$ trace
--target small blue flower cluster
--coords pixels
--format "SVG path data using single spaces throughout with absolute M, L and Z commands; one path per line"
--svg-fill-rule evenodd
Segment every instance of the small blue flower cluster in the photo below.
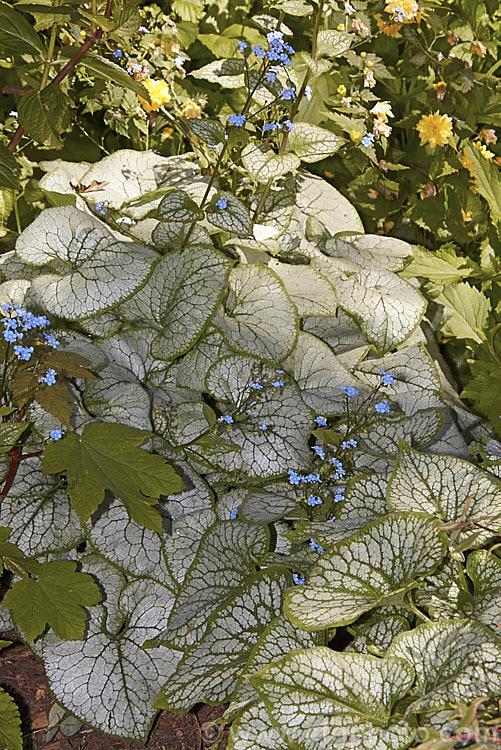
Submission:
M 322 427 L 326 427 L 327 426 L 327 422 L 324 416 L 316 416 L 315 419 L 315 423 Z
M 50 386 L 54 385 L 56 381 L 56 377 L 57 373 L 56 372 L 53 368 L 49 368 L 45 376 L 39 378 L 38 381 L 39 383 L 43 383 L 49 386 Z
M 50 438 L 54 440 L 58 440 L 62 438 L 64 434 L 64 432 L 59 429 L 55 429 L 51 431 L 50 432 Z
M 231 520 L 235 520 L 236 519 L 238 515 L 238 511 L 237 509 L 233 509 L 230 513 L 230 518 Z
M 246 120 L 246 116 L 242 114 L 230 114 L 227 119 L 228 124 L 238 126 L 236 127 L 241 127 L 245 124 Z
M 307 499 L 307 503 L 310 507 L 311 506 L 321 505 L 323 501 L 322 501 L 321 497 L 320 497 L 316 495 L 309 495 Z
M 121 50 L 119 49 L 115 49 L 113 53 L 114 57 L 119 59 L 122 58 L 123 54 Z
M 103 201 L 98 201 L 95 205 L 95 210 L 99 213 L 104 216 L 106 215 L 109 208 L 113 205 L 112 201 L 105 200 Z
M 340 502 L 344 501 L 345 498 L 344 494 L 345 492 L 345 488 L 338 487 L 335 491 L 334 502 Z
M 283 33 L 279 31 L 272 31 L 267 34 L 268 51 L 261 45 L 254 45 L 251 50 L 257 58 L 262 60 L 264 59 L 275 64 L 275 66 L 290 67 L 291 63 L 290 56 L 296 52 L 291 45 L 284 41 Z M 243 53 L 247 50 L 249 46 L 247 42 L 240 40 L 237 44 L 238 50 Z
M 296 573 L 293 573 L 293 580 L 296 585 L 300 585 L 305 583 L 305 579 L 304 575 Z
M 227 200 L 223 198 L 219 198 L 221 199 L 217 200 L 216 205 L 219 209 L 223 210 L 226 209 L 227 205 Z
M 231 424 L 235 421 L 233 419 L 230 415 L 226 415 L 224 416 L 220 416 L 217 421 L 221 423 Z
M 321 553 L 324 551 L 324 548 L 317 544 L 314 539 L 310 539 L 310 546 L 311 550 Z
M 390 372 L 386 371 L 382 368 L 379 372 L 379 373 L 382 377 L 382 384 L 386 386 L 392 384 L 397 378 L 397 376 Z
M 375 138 L 373 134 L 374 133 L 367 132 L 363 138 L 361 140 L 362 145 L 367 148 L 371 146 L 374 142 Z
M 355 439 L 350 439 L 341 443 L 341 447 L 343 450 L 347 450 L 351 448 L 351 447 L 356 448 L 358 443 Z
M 329 465 L 335 466 L 336 470 L 335 473 L 330 475 L 329 478 L 334 481 L 338 481 L 346 475 L 346 472 L 341 462 L 337 457 L 333 457 L 328 460 Z
M 307 475 L 302 475 L 292 470 L 288 470 L 289 480 L 291 485 L 297 485 L 305 483 L 319 483 L 322 481 L 320 475 L 317 473 L 311 473 Z
M 322 460 L 326 459 L 325 458 L 325 454 L 324 449 L 320 446 L 316 445 L 312 447 L 312 449 L 316 455 L 317 456 Z
M 23 339 L 24 334 L 37 328 L 45 328 L 50 324 L 48 319 L 44 315 L 37 316 L 21 307 L 13 304 L 2 304 L 0 309 L 4 317 L 3 321 L 4 327 L 3 337 L 9 344 Z M 55 348 L 54 345 L 47 339 L 47 343 Z M 51 341 L 54 338 L 50 337 Z
M 349 386 L 342 386 L 341 385 L 340 390 L 345 393 L 347 397 L 356 397 L 359 393 L 357 389 L 353 387 Z
M 283 87 L 278 91 L 278 95 L 287 101 L 291 101 L 295 99 L 296 97 L 296 92 L 294 87 L 291 87 L 287 88 Z
M 381 414 L 385 414 L 390 413 L 390 406 L 387 400 L 386 399 L 379 403 L 376 403 L 374 407 L 375 411 Z

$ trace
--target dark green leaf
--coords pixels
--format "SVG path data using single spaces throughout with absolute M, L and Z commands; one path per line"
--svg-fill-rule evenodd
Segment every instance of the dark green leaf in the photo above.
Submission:
M 96 604 L 101 600 L 101 591 L 91 576 L 83 573 L 76 572 L 76 562 L 59 560 L 45 563 L 39 569 L 37 578 L 27 578 L 15 582 L 4 598 L 3 606 L 11 611 L 13 619 L 20 628 L 28 641 L 32 641 L 42 633 L 48 624 L 59 637 L 71 640 L 83 638 L 87 614 L 84 607 Z
M 83 524 L 99 506 L 107 489 L 122 501 L 130 517 L 140 524 L 162 534 L 162 520 L 160 514 L 152 507 L 162 495 L 167 495 L 183 490 L 184 483 L 167 462 L 159 456 L 147 453 L 138 447 L 152 434 L 121 425 L 94 422 L 86 424 L 80 436 L 73 433 L 58 441 L 46 446 L 42 466 L 44 473 L 67 473 L 69 486 L 68 491 L 72 504 Z
M 60 137 L 63 131 L 68 127 L 70 120 L 66 97 L 57 85 L 51 84 L 41 91 L 32 91 L 24 95 L 18 104 L 19 118 L 19 123 L 34 140 L 49 146 L 61 146 L 62 142 Z
M 0 187 L 5 187 L 13 189 L 18 189 L 20 185 L 19 179 L 16 174 L 18 167 L 17 161 L 13 155 L 4 145 L 0 144 Z
M 3 1 L 0 5 L 0 46 L 3 52 L 13 51 L 17 53 L 24 52 L 30 53 L 39 52 L 45 55 L 45 46 L 42 40 L 39 36 L 33 29 L 31 24 L 19 13 Z
M 4 690 L 0 687 L 0 745 L 7 750 L 22 750 L 23 746 L 21 726 L 21 719 L 19 710 L 13 698 Z

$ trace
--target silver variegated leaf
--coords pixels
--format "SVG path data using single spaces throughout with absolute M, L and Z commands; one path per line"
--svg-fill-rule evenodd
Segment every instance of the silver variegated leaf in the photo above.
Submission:
M 288 380 L 283 386 L 266 391 L 258 398 L 251 400 L 251 394 L 256 393 L 249 386 L 252 360 L 241 357 L 224 357 L 210 369 L 207 376 L 207 389 L 215 398 L 224 402 L 220 408 L 226 414 L 228 409 L 243 407 L 244 403 L 248 404 L 245 409 L 246 418 L 240 422 L 236 420 L 229 426 L 227 435 L 229 440 L 241 448 L 239 452 L 228 453 L 213 451 L 210 455 L 211 462 L 227 471 L 240 471 L 251 477 L 270 477 L 287 472 L 288 468 L 303 466 L 309 462 L 309 451 L 307 442 L 312 422 L 312 413 L 304 403 L 295 385 Z M 268 427 L 264 432 L 260 427 L 263 423 Z
M 203 211 L 200 210 L 195 202 L 185 190 L 176 189 L 164 195 L 157 209 L 157 218 L 162 222 L 178 222 L 185 223 L 197 221 L 203 219 Z
M 339 414 L 345 412 L 346 404 L 346 398 L 340 387 L 345 386 L 359 387 L 359 383 L 325 343 L 308 333 L 300 332 L 295 347 L 289 357 L 283 361 L 283 366 L 294 378 L 299 388 L 304 401 L 318 414 Z
M 444 423 L 444 414 L 441 408 L 430 408 L 417 410 L 412 416 L 389 416 L 369 427 L 366 433 L 359 434 L 358 438 L 370 453 L 381 456 L 397 456 L 401 440 L 408 442 L 418 448 L 422 448 L 430 444 L 440 431 Z
M 260 264 L 239 265 L 231 271 L 228 279 L 230 291 L 225 307 L 225 313 L 217 317 L 216 324 L 223 334 L 227 343 L 232 349 L 278 362 L 290 352 L 295 343 L 298 329 L 298 322 L 296 309 L 285 292 L 282 283 L 272 270 Z M 274 315 L 269 315 L 272 308 Z
M 435 623 L 426 623 L 397 637 L 388 650 L 387 655 L 406 660 L 416 672 L 416 683 L 412 692 L 414 699 L 408 708 L 409 711 L 422 713 L 452 706 L 459 701 L 468 703 L 480 695 L 489 697 L 498 698 L 501 691 L 501 644 L 499 638 L 481 623 L 464 620 L 454 620 Z
M 338 309 L 335 316 L 311 316 L 303 320 L 303 331 L 314 335 L 319 338 L 331 347 L 336 356 L 356 350 L 364 350 L 368 345 L 367 339 L 355 321 L 342 310 Z
M 249 212 L 245 205 L 232 194 L 228 192 L 223 191 L 217 193 L 210 205 L 206 210 L 206 218 L 211 224 L 232 234 L 248 236 L 252 231 L 252 223 Z M 225 200 L 226 204 L 225 208 L 220 208 L 217 204 L 217 200 Z
M 402 659 L 388 658 L 382 660 L 370 655 L 350 653 L 339 654 L 323 646 L 293 652 L 274 664 L 268 666 L 249 678 L 263 700 L 273 723 L 293 746 L 313 750 L 402 750 L 410 744 L 414 730 L 413 722 L 392 711 L 394 704 L 407 693 L 413 682 L 414 674 L 412 667 Z
M 313 267 L 303 265 L 299 266 L 283 263 L 273 259 L 268 264 L 269 268 L 273 270 L 283 282 L 287 294 L 296 307 L 300 317 L 320 315 L 330 316 L 335 314 L 337 307 L 337 299 L 333 286 Z
M 174 251 L 165 256 L 158 264 L 148 282 L 134 297 L 121 307 L 124 316 L 131 321 L 147 324 L 158 332 L 151 345 L 151 354 L 158 359 L 169 360 L 189 350 L 200 336 L 213 314 L 223 294 L 226 284 L 226 276 L 232 262 L 217 251 L 203 246 L 190 247 L 189 252 Z
M 330 257 L 339 258 L 345 258 L 354 262 L 358 267 L 381 268 L 391 271 L 398 271 L 402 269 L 406 260 L 413 255 L 412 246 L 405 242 L 396 238 L 377 235 L 370 235 L 359 234 L 328 239 L 325 244 L 325 251 Z
M 281 731 L 271 723 L 269 715 L 263 701 L 255 701 L 241 711 L 231 726 L 227 750 L 290 750 L 290 745 L 286 743 Z
M 439 518 L 444 521 L 477 521 L 496 529 L 501 528 L 501 518 L 496 521 L 491 519 L 501 516 L 501 481 L 477 466 L 454 456 L 439 456 L 420 453 L 409 446 L 402 444 L 396 467 L 389 485 L 387 498 L 390 508 L 397 511 L 418 510 Z
M 179 711 L 187 711 L 197 702 L 223 703 L 232 697 L 241 674 L 245 670 L 253 647 L 266 627 L 280 613 L 283 591 L 290 583 L 290 574 L 278 568 L 269 568 L 260 572 L 248 582 L 222 607 L 209 618 L 207 630 L 201 640 L 188 651 L 178 665 L 175 672 L 163 688 L 155 703 L 156 707 Z
M 353 622 L 365 612 L 375 607 L 387 604 L 395 596 L 399 598 L 415 585 L 415 581 L 430 573 L 437 567 L 445 553 L 445 542 L 443 533 L 437 532 L 436 523 L 422 514 L 405 513 L 382 517 L 345 541 L 328 548 L 311 570 L 306 584 L 287 591 L 284 609 L 291 621 L 310 632 Z
M 76 320 L 88 317 L 112 308 L 133 294 L 147 280 L 156 256 L 144 246 L 118 240 L 99 220 L 71 206 L 45 209 L 21 234 L 16 245 L 16 252 L 23 261 L 34 265 L 47 266 L 47 271 L 33 280 L 29 294 L 37 303 L 50 313 L 69 320 Z
M 82 721 L 107 733 L 122 737 L 145 741 L 156 712 L 152 704 L 161 687 L 174 671 L 182 654 L 167 648 L 141 649 L 145 640 L 157 637 L 172 607 L 172 596 L 167 589 L 151 581 L 140 580 L 130 583 L 120 596 L 121 628 L 110 632 L 105 625 L 106 608 L 100 605 L 91 609 L 86 639 L 82 641 L 61 640 L 51 632 L 33 645 L 36 654 L 42 658 L 50 687 L 57 701 Z
M 300 166 L 300 159 L 293 153 L 278 154 L 264 145 L 257 142 L 251 142 L 243 149 L 241 157 L 243 165 L 252 178 L 261 183 L 265 183 L 272 179 L 276 179 L 296 169 Z
M 216 60 L 190 73 L 194 78 L 206 80 L 212 83 L 218 83 L 225 88 L 241 88 L 244 84 L 244 72 L 245 68 L 243 59 L 224 59 L 222 60 Z
M 290 484 L 284 483 L 275 483 L 260 490 L 250 490 L 238 509 L 243 519 L 256 523 L 268 523 L 282 518 L 295 519 L 306 518 L 305 507 L 299 504 Z
M 313 217 L 320 222 L 331 235 L 344 231 L 365 233 L 363 224 L 355 208 L 341 193 L 323 179 L 302 171 L 298 177 L 297 184 L 298 189 L 296 199 L 296 204 L 300 215 Z
M 182 649 L 194 644 L 205 631 L 209 615 L 235 593 L 249 575 L 255 571 L 255 560 L 264 556 L 268 548 L 269 535 L 266 527 L 252 525 L 235 520 L 215 523 L 203 536 L 192 563 L 184 579 L 183 585 L 173 608 L 167 627 L 162 637 Z
M 399 615 L 382 615 L 378 614 L 370 617 L 367 621 L 360 625 L 356 625 L 354 629 L 356 633 L 354 640 L 343 650 L 346 652 L 368 653 L 377 649 L 378 652 L 383 652 L 387 650 L 396 636 L 410 629 L 410 625 L 407 619 Z
M 3 500 L 0 507 L 0 525 L 12 527 L 12 532 L 8 541 L 16 543 L 27 557 L 37 556 L 49 552 L 56 552 L 77 546 L 84 538 L 84 532 L 64 490 L 59 488 L 59 482 L 52 477 L 44 476 L 41 471 L 39 458 L 27 458 L 19 463 L 13 484 L 8 494 Z
M 336 152 L 346 140 L 331 131 L 305 122 L 296 122 L 294 126 L 294 130 L 290 133 L 288 141 L 288 151 L 292 151 L 295 154 L 303 161 L 310 163 L 320 161 Z

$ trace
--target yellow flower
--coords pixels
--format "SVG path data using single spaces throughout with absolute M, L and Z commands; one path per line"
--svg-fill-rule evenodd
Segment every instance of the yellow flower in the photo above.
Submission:
M 192 100 L 187 100 L 182 104 L 181 108 L 184 116 L 189 119 L 195 119 L 201 116 L 202 110 L 201 106 Z
M 344 97 L 346 95 L 347 91 L 346 87 L 342 84 L 337 87 L 337 92 L 339 95 Z
M 409 23 L 416 20 L 419 13 L 419 7 L 416 0 L 387 0 L 384 11 L 395 16 L 404 23 Z
M 461 165 L 470 173 L 471 177 L 474 177 L 473 166 L 473 162 L 471 158 L 466 149 L 463 149 L 462 155 L 459 158 Z
M 436 113 L 422 116 L 415 128 L 419 133 L 422 145 L 429 144 L 432 149 L 437 145 L 441 146 L 445 146 L 452 135 L 452 118 L 446 115 L 440 115 L 438 111 Z
M 359 143 L 362 137 L 362 134 L 358 131 L 353 129 L 350 133 L 350 139 L 355 143 Z
M 149 103 L 138 94 L 138 98 L 143 108 L 147 113 L 158 110 L 163 105 L 171 100 L 171 94 L 169 86 L 165 81 L 158 81 L 148 78 L 142 82 L 150 95 L 151 103 Z
M 493 152 L 487 149 L 485 144 L 481 144 L 480 141 L 476 141 L 474 145 L 476 149 L 480 152 L 483 157 L 489 161 L 493 159 L 495 155 Z
M 344 24 L 340 23 L 339 25 L 338 23 L 337 30 L 340 31 L 345 31 L 345 27 Z
M 391 24 L 384 20 L 380 13 L 376 15 L 377 21 L 377 25 L 379 29 L 383 31 L 386 36 L 391 37 L 395 36 L 402 27 L 404 25 L 401 23 L 395 23 Z
M 391 103 L 388 101 L 378 101 L 375 105 L 370 111 L 372 113 L 380 120 L 383 122 L 387 122 L 389 117 L 395 117 L 391 109 Z

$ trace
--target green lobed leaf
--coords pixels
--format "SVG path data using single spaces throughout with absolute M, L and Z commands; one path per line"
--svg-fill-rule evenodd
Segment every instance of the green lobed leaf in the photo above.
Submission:
M 346 140 L 327 129 L 315 126 L 305 122 L 297 122 L 294 126 L 294 130 L 290 133 L 288 143 L 288 151 L 292 151 L 303 161 L 310 163 L 320 161 L 336 152 Z
M 76 572 L 76 563 L 63 560 L 42 563 L 36 574 L 36 578 L 27 578 L 15 581 L 5 595 L 3 601 L 3 606 L 11 611 L 13 620 L 19 627 L 28 641 L 32 641 L 43 633 L 48 624 L 59 637 L 70 640 L 82 639 L 88 614 L 83 607 L 97 604 L 101 599 L 101 592 L 94 579 L 85 573 Z
M 79 64 L 85 68 L 98 79 L 110 81 L 117 84 L 123 88 L 134 93 L 149 102 L 151 102 L 149 92 L 140 81 L 136 80 L 117 64 L 95 53 L 83 56 Z M 59 54 L 63 58 L 71 59 L 78 50 L 78 47 L 62 47 Z
M 395 595 L 400 596 L 415 586 L 416 580 L 434 570 L 445 553 L 445 540 L 443 535 L 437 531 L 435 523 L 423 514 L 407 513 L 383 517 L 373 522 L 347 540 L 328 548 L 311 570 L 306 584 L 286 592 L 284 611 L 293 623 L 309 631 L 314 631 L 353 622 L 365 612 L 375 607 L 385 604 Z
M 152 252 L 139 245 L 119 241 L 101 222 L 71 206 L 46 209 L 24 230 L 17 240 L 16 250 L 17 256 L 27 263 L 39 266 L 47 266 L 47 271 L 33 280 L 30 293 L 36 302 L 49 312 L 70 320 L 84 318 L 111 308 L 131 295 L 148 278 L 155 257 Z
M 2 144 L 0 144 L 0 187 L 5 187 L 16 190 L 20 188 L 20 182 L 17 173 L 19 166 L 13 154 Z
M 141 451 L 139 447 L 151 433 L 116 424 L 107 424 L 95 422 L 85 425 L 80 436 L 70 433 L 60 440 L 46 446 L 41 466 L 46 474 L 65 473 L 68 479 L 68 492 L 72 504 L 83 524 L 103 501 L 106 488 L 112 492 L 124 505 L 130 517 L 138 523 L 161 533 L 162 525 L 160 516 L 152 506 L 160 496 L 178 492 L 185 486 L 182 480 L 162 457 Z
M 413 700 L 408 709 L 413 712 L 431 711 L 451 707 L 459 701 L 468 702 L 481 695 L 498 697 L 501 691 L 501 646 L 498 638 L 489 629 L 477 622 L 453 620 L 436 623 L 426 623 L 398 636 L 388 650 L 387 655 L 406 660 L 415 670 L 416 682 L 413 692 Z
M 46 52 L 45 46 L 41 38 L 34 30 L 31 24 L 19 13 L 6 2 L 0 2 L 0 41 L 3 50 L 18 53 L 23 53 L 33 54 L 33 52 L 38 52 L 45 56 Z
M 247 236 L 251 234 L 252 228 L 252 224 L 249 212 L 245 205 L 229 192 L 222 191 L 217 193 L 206 210 L 206 216 L 208 221 L 219 228 L 236 235 L 242 235 Z M 225 200 L 227 205 L 222 209 L 217 206 L 217 200 Z
M 491 303 L 488 297 L 481 291 L 466 282 L 458 282 L 445 288 L 434 300 L 446 308 L 445 319 L 441 327 L 442 333 L 446 336 L 451 336 L 461 339 L 472 339 L 478 343 L 482 343 L 483 339 L 480 334 L 486 327 L 491 307 Z
M 217 317 L 215 323 L 222 333 L 227 343 L 232 349 L 278 362 L 290 352 L 296 341 L 298 324 L 296 309 L 286 294 L 280 281 L 273 271 L 260 264 L 241 264 L 231 270 L 228 279 L 230 292 L 225 305 L 225 314 Z M 272 306 L 274 315 L 269 315 Z
M 340 654 L 324 647 L 294 651 L 276 663 L 266 667 L 249 678 L 263 700 L 273 723 L 289 744 L 310 750 L 344 750 L 348 747 L 383 750 L 403 750 L 411 741 L 414 730 L 413 722 L 392 711 L 394 704 L 407 693 L 413 682 L 414 670 L 403 659 L 389 658 L 382 660 L 366 654 Z
M 197 702 L 217 704 L 226 702 L 233 694 L 239 678 L 245 668 L 253 647 L 268 624 L 280 613 L 283 591 L 290 583 L 290 575 L 278 568 L 267 568 L 248 581 L 229 601 L 208 619 L 208 627 L 202 639 L 187 652 L 177 666 L 176 671 L 162 689 L 155 703 L 155 707 L 177 711 L 187 711 Z
M 497 222 L 501 220 L 501 181 L 499 177 L 498 171 L 490 161 L 481 155 L 481 154 L 471 143 L 467 143 L 465 149 L 473 164 L 473 173 L 475 180 L 475 185 L 482 196 L 488 202 L 493 221 Z
M 43 89 L 27 92 L 20 100 L 18 106 L 18 122 L 34 140 L 49 146 L 62 146 L 61 134 L 66 130 L 70 123 L 70 118 L 67 98 L 58 85 L 50 84 Z
M 2 688 L 0 688 L 0 745 L 7 750 L 22 750 L 23 746 L 21 723 L 21 718 L 19 709 L 13 697 Z
M 295 154 L 291 153 L 277 154 L 269 148 L 259 143 L 254 142 L 248 144 L 243 150 L 241 156 L 243 165 L 251 177 L 260 183 L 266 183 L 271 179 L 276 179 L 296 169 L 300 166 L 300 159 Z

